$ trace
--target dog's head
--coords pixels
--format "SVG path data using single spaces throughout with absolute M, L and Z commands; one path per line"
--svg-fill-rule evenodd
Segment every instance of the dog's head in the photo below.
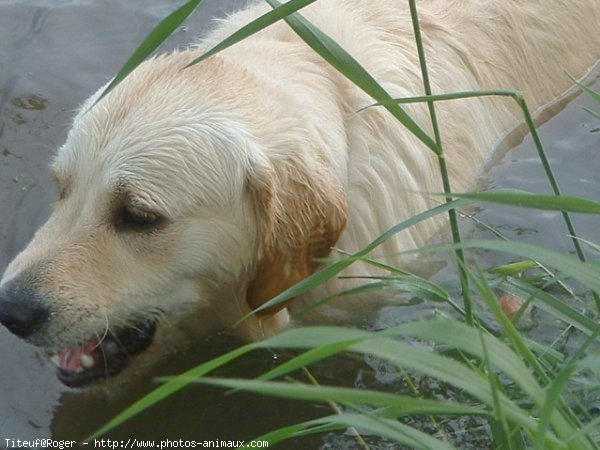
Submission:
M 289 105 L 274 106 L 256 79 L 216 58 L 188 69 L 182 69 L 195 55 L 182 53 L 147 61 L 111 93 L 94 105 L 98 93 L 83 105 L 64 146 L 60 148 L 52 166 L 60 192 L 49 219 L 26 248 L 8 267 L 0 285 L 0 321 L 14 334 L 55 353 L 61 380 L 73 387 L 123 370 L 134 356 L 151 345 L 156 327 L 175 326 L 181 315 L 204 314 L 206 320 L 228 328 L 245 314 L 317 269 L 315 258 L 326 256 L 345 225 L 345 203 L 330 161 L 299 123 L 290 120 Z M 243 323 L 237 330 L 247 339 L 257 339 L 280 329 L 286 310 L 272 309 Z

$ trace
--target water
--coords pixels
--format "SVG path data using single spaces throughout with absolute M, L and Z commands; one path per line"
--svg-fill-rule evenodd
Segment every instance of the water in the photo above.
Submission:
M 46 166 L 55 148 L 64 141 L 73 111 L 81 101 L 112 76 L 135 47 L 160 19 L 166 16 L 179 3 L 165 0 L 147 0 L 142 3 L 113 0 L 86 0 L 20 1 L 0 0 L 0 273 L 46 219 L 56 192 Z M 30 439 L 53 436 L 64 439 L 81 439 L 154 386 L 152 378 L 161 374 L 175 374 L 235 347 L 237 341 L 225 335 L 214 336 L 189 348 L 184 354 L 168 355 L 160 367 L 136 376 L 120 385 L 101 386 L 93 391 L 72 391 L 60 384 L 43 352 L 22 342 L 0 327 L 0 349 L 3 361 L 0 373 L 0 449 L 5 443 L 4 439 Z M 247 439 L 277 427 L 332 413 L 326 406 L 284 401 L 244 394 L 224 395 L 222 390 L 204 387 L 194 387 L 163 402 L 111 434 L 112 438 L 177 439 Z M 541 132 L 564 193 L 600 200 L 600 156 L 600 125 L 581 109 L 582 105 L 594 107 L 588 99 L 577 97 L 542 127 Z M 529 242 L 570 252 L 565 229 L 554 214 L 504 208 L 485 208 L 478 210 L 477 217 L 511 237 L 519 236 Z M 398 392 L 407 392 L 401 378 L 395 370 L 376 361 L 341 358 L 318 366 L 314 372 L 322 383 L 337 383 L 349 386 L 366 386 Z M 486 184 L 496 187 L 513 187 L 539 192 L 550 192 L 531 144 L 527 137 L 517 148 L 498 160 L 485 175 Z M 237 1 L 207 0 L 197 15 L 168 42 L 166 49 L 179 46 L 206 30 L 209 17 L 229 11 Z M 273 355 L 266 352 L 242 359 L 218 374 L 248 378 L 266 371 L 277 362 Z M 355 445 L 352 436 L 345 434 L 306 439 L 280 448 L 351 448 Z M 372 326 L 377 327 L 424 315 L 423 307 L 385 309 Z M 575 216 L 575 224 L 582 237 L 599 243 L 600 235 L 595 217 Z M 463 443 L 461 449 L 483 445 L 476 441 Z M 378 442 L 373 448 L 389 448 L 385 442 Z M 451 273 L 442 271 L 440 276 L 451 278 Z M 455 422 L 453 426 L 459 430 L 465 427 Z M 513 140 L 523 140 L 517 132 Z M 474 227 L 473 233 L 486 234 Z M 543 329 L 550 336 L 553 330 Z

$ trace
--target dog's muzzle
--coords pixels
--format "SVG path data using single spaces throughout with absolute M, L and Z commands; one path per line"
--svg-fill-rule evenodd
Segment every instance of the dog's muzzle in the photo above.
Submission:
M 0 323 L 17 336 L 21 338 L 28 338 L 45 324 L 49 316 L 49 310 L 42 302 L 33 289 L 23 288 L 18 285 L 14 282 L 8 282 L 0 291 Z
M 51 360 L 57 365 L 57 377 L 66 385 L 72 387 L 81 387 L 99 379 L 107 378 L 120 372 L 128 366 L 133 356 L 147 349 L 152 343 L 156 328 L 156 318 L 131 321 L 129 326 L 113 329 L 96 330 L 96 333 L 70 347 L 57 350 Z M 41 340 L 38 332 L 44 333 L 43 328 L 48 324 L 53 314 L 46 299 L 41 296 L 32 284 L 11 280 L 4 284 L 0 290 L 0 323 L 17 336 L 33 344 L 40 344 Z
M 152 343 L 156 328 L 156 321 L 141 321 L 129 327 L 115 332 L 109 331 L 99 338 L 93 338 L 80 345 L 58 351 L 51 359 L 57 367 L 57 376 L 66 385 L 72 387 L 82 387 L 100 379 L 104 379 L 117 374 L 128 366 L 133 356 L 147 349 Z

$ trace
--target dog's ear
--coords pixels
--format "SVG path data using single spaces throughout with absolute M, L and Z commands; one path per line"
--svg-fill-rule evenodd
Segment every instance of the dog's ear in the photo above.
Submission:
M 248 184 L 256 212 L 258 236 L 259 241 L 257 259 L 247 293 L 247 301 L 252 310 L 257 308 L 278 294 L 316 271 L 320 263 L 317 259 L 327 256 L 337 241 L 346 224 L 346 201 L 339 183 L 332 174 L 317 170 L 311 170 L 299 161 L 281 161 L 278 168 L 265 160 L 249 178 Z M 263 313 L 273 314 L 286 306 L 282 304 L 268 309 Z

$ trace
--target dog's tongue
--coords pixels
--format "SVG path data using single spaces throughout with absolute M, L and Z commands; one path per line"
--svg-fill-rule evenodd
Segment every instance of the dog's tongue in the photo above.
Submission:
M 73 372 L 87 364 L 82 363 L 82 358 L 90 360 L 91 357 L 93 362 L 94 358 L 92 354 L 99 346 L 101 342 L 97 339 L 92 339 L 82 346 L 80 347 L 75 347 L 68 349 L 64 349 L 57 352 L 58 360 L 58 364 L 60 368 L 69 372 Z

